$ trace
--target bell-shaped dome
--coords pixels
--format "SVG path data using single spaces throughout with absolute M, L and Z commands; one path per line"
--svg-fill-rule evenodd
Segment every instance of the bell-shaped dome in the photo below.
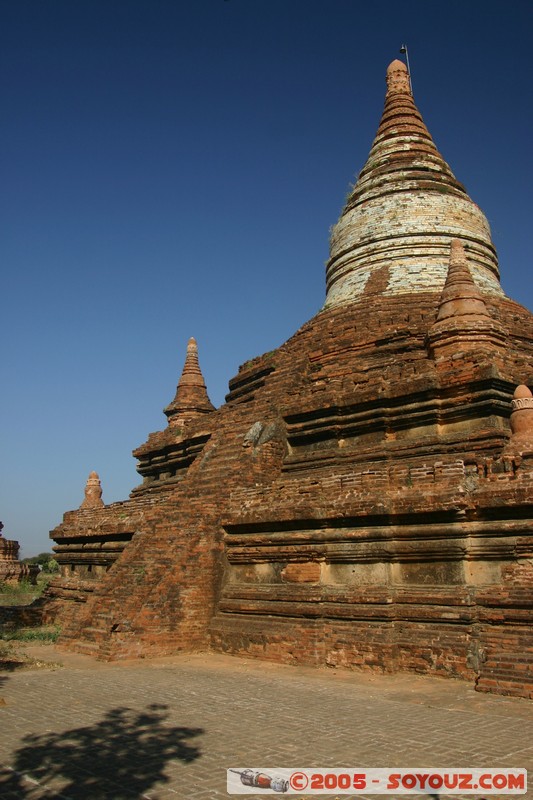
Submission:
M 360 300 L 371 277 L 376 278 L 379 270 L 379 281 L 373 280 L 373 285 L 379 285 L 384 296 L 421 292 L 441 292 L 446 278 L 451 239 L 460 239 L 466 248 L 474 281 L 483 293 L 503 294 L 499 282 L 498 263 L 487 220 L 479 208 L 470 198 L 438 151 L 413 100 L 406 65 L 396 59 L 387 70 L 387 91 L 384 112 L 367 161 L 337 223 L 332 230 L 329 261 L 327 265 L 327 290 L 326 307 Z

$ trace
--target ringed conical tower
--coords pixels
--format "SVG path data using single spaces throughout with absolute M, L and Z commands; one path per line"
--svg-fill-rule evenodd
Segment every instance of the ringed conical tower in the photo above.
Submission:
M 332 233 L 326 301 L 321 310 L 277 350 L 246 362 L 230 382 L 225 404 L 216 410 L 211 406 L 198 362 L 196 343 L 191 339 L 174 401 L 165 410 L 169 424 L 135 451 L 143 481 L 126 502 L 68 512 L 53 534 L 64 575 L 51 591 L 62 607 L 65 643 L 108 659 L 207 648 L 294 664 L 328 665 L 393 672 L 402 669 L 471 679 L 480 690 L 533 696 L 533 463 L 533 316 L 501 292 L 496 254 L 487 221 L 439 153 L 413 101 L 405 65 L 395 60 L 388 69 L 385 107 L 369 157 Z M 90 561 L 114 547 L 117 554 L 107 574 L 90 570 Z
M 169 422 L 167 428 L 163 431 L 150 434 L 147 442 L 136 449 L 133 454 L 139 459 L 137 470 L 143 476 L 143 484 L 134 491 L 133 495 L 141 494 L 154 488 L 158 491 L 183 477 L 184 472 L 201 450 L 210 435 L 202 424 L 202 419 L 216 410 L 208 397 L 205 381 L 199 363 L 197 342 L 192 336 L 188 341 L 185 361 L 173 401 L 163 410 Z M 191 426 L 200 430 L 193 435 L 189 435 Z
M 451 239 L 460 239 L 467 252 L 475 282 L 484 292 L 501 295 L 497 259 L 486 217 L 468 195 L 438 151 L 413 100 L 407 68 L 397 59 L 388 68 L 385 107 L 369 156 L 347 201 L 341 217 L 332 230 L 330 256 L 327 266 L 327 290 L 326 307 L 359 300 L 365 293 L 365 288 L 378 280 L 384 295 L 391 296 L 442 289 L 446 275 Z
M 197 342 L 192 336 L 188 341 L 185 364 L 177 388 L 174 400 L 163 410 L 171 426 L 175 427 L 181 425 L 199 415 L 209 413 L 215 409 L 207 394 L 207 388 L 199 364 Z

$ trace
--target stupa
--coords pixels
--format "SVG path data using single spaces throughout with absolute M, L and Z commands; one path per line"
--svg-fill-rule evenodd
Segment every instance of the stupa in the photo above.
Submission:
M 64 644 L 109 659 L 206 648 L 292 664 L 325 665 L 391 672 L 403 670 L 471 679 L 479 690 L 533 697 L 533 396 L 533 315 L 503 294 L 488 222 L 439 153 L 415 105 L 405 64 L 395 60 L 388 69 L 385 108 L 370 154 L 332 234 L 324 307 L 278 350 L 247 362 L 230 382 L 225 404 L 215 411 L 209 400 L 192 339 L 174 401 L 165 409 L 169 424 L 135 451 L 143 481 L 125 502 L 85 507 L 67 514 L 52 534 L 63 575 L 51 587 L 47 611 L 62 621 Z
M 35 585 L 39 571 L 38 565 L 34 564 L 24 564 L 19 561 L 19 555 L 20 547 L 18 542 L 13 540 L 8 540 L 3 537 L 1 532 L 5 526 L 0 521 L 0 583 L 11 584 L 18 584 L 24 581 Z

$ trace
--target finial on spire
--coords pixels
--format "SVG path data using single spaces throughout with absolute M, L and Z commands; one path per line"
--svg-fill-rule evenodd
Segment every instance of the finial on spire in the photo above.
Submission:
M 395 94 L 412 94 L 411 89 L 408 70 L 405 63 L 396 58 L 389 66 L 387 70 L 387 96 Z
M 527 385 L 523 384 L 517 386 L 514 392 L 512 403 L 512 411 L 510 419 L 511 429 L 511 437 L 508 443 L 504 449 L 504 454 L 525 456 L 527 454 L 530 458 L 533 453 L 533 394 Z
M 411 95 L 413 92 L 412 87 L 412 83 L 410 65 L 409 60 L 408 49 L 406 44 L 402 44 L 400 48 L 400 52 L 401 54 L 405 54 L 406 60 L 407 69 L 408 73 L 410 89 L 411 91 Z
M 94 471 L 92 471 L 87 480 L 85 490 L 85 497 L 80 507 L 81 509 L 92 508 L 99 508 L 104 506 L 104 503 L 102 499 L 102 492 L 101 483 L 98 474 Z
M 461 265 L 467 268 L 467 262 L 465 249 L 463 244 L 460 239 L 456 238 L 451 240 L 450 249 L 450 266 L 456 266 Z
M 198 357 L 198 349 L 196 340 L 192 337 L 188 340 L 186 352 L 186 358 L 181 377 L 178 385 L 183 386 L 188 385 L 205 386 L 203 377 L 200 369 Z

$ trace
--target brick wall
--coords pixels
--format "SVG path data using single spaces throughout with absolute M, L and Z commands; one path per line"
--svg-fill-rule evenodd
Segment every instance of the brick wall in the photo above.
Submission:
M 55 534 L 64 554 L 97 537 L 136 533 L 106 572 L 80 586 L 64 577 L 54 591 L 57 603 L 64 595 L 65 643 L 107 659 L 212 647 L 224 651 L 298 664 L 338 664 L 346 667 L 393 671 L 399 669 L 477 679 L 479 688 L 527 694 L 531 687 L 506 665 L 498 683 L 493 655 L 503 642 L 510 655 L 528 638 L 522 621 L 501 612 L 511 586 L 531 603 L 531 588 L 522 557 L 531 543 L 531 472 L 520 459 L 502 459 L 501 452 L 509 437 L 508 419 L 513 388 L 533 365 L 533 355 L 513 345 L 532 321 L 521 308 L 505 300 L 497 310 L 510 335 L 505 361 L 465 353 L 450 372 L 427 354 L 425 333 L 435 316 L 436 297 L 425 296 L 409 307 L 384 297 L 373 305 L 371 326 L 361 308 L 337 308 L 317 315 L 277 352 L 245 366 L 233 382 L 227 404 L 209 416 L 210 436 L 174 486 L 163 480 L 132 500 L 95 511 L 69 513 Z

